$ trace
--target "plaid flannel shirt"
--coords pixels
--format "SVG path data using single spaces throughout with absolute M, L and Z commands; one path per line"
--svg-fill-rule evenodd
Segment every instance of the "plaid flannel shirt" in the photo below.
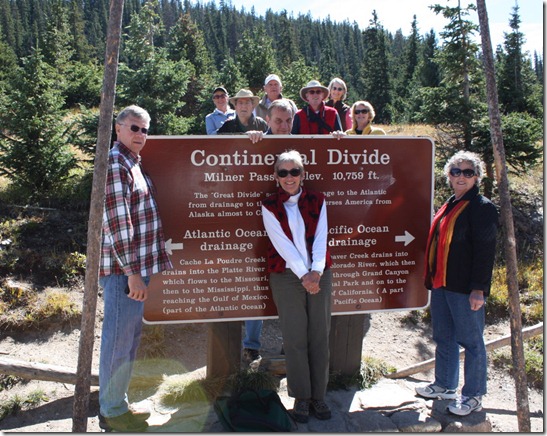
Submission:
M 102 249 L 100 272 L 100 277 L 115 274 L 128 276 L 139 273 L 144 277 L 172 268 L 171 262 L 166 251 L 162 227 L 157 205 L 154 198 L 155 189 L 151 179 L 142 169 L 139 156 L 120 143 L 116 142 L 110 152 L 106 188 L 105 208 L 103 216 Z

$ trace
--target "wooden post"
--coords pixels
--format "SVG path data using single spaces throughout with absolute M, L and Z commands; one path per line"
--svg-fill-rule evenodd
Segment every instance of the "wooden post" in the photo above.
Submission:
M 500 116 L 493 55 L 485 0 L 477 0 L 477 8 L 479 19 L 481 40 L 486 81 L 486 85 L 490 122 L 490 127 L 500 200 L 502 225 L 505 231 L 505 255 L 509 301 L 510 323 L 511 329 L 513 365 L 515 369 L 515 379 L 517 403 L 517 416 L 519 427 L 519 432 L 531 432 L 531 427 L 529 406 L 522 333 L 522 326 L 517 273 L 518 267 L 513 217 L 506 163 Z
M 331 322 L 329 342 L 330 350 L 330 372 L 336 372 L 344 375 L 353 376 L 359 372 L 362 358 L 363 336 L 363 330 L 366 314 L 359 314 L 357 315 L 347 315 L 331 316 Z
M 225 377 L 238 372 L 240 368 L 242 345 L 242 328 L 241 321 L 233 322 L 214 322 L 208 323 L 207 371 L 207 378 L 218 378 Z
M 101 250 L 101 238 L 108 159 L 112 130 L 113 111 L 118 64 L 123 7 L 124 0 L 111 0 L 109 21 L 107 36 L 103 82 L 98 133 L 88 226 L 85 283 L 77 373 L 73 409 L 73 422 L 72 431 L 78 433 L 86 432 L 90 392 L 90 381 L 93 353 L 94 332 L 98 287 L 98 275 Z

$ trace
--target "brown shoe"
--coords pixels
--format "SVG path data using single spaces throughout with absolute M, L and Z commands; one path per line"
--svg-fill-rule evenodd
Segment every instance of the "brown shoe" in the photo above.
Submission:
M 99 414 L 99 427 L 107 432 L 113 431 L 124 432 L 144 432 L 148 427 L 148 423 L 139 415 L 135 416 L 131 410 L 123 414 L 115 417 L 104 417 Z
M 303 423 L 307 423 L 309 419 L 309 400 L 305 399 L 296 399 L 293 407 L 292 414 L 294 418 L 297 422 Z
M 327 404 L 322 400 L 316 400 L 312 399 L 310 405 L 310 407 L 316 417 L 321 420 L 327 420 L 331 418 L 331 412 Z

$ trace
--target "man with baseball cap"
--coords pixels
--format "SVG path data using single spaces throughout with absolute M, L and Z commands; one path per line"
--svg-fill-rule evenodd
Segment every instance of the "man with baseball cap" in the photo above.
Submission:
M 216 107 L 214 111 L 206 116 L 205 121 L 207 134 L 212 135 L 217 134 L 218 129 L 224 124 L 224 122 L 235 117 L 235 110 L 229 107 L 228 102 L 229 95 L 224 87 L 217 87 L 213 92 L 212 99 Z
M 266 77 L 263 88 L 266 94 L 263 96 L 255 110 L 255 115 L 260 117 L 266 119 L 268 109 L 271 103 L 275 100 L 283 98 L 282 93 L 282 84 L 281 80 L 279 76 L 275 74 L 271 74 Z M 296 105 L 292 100 L 288 99 L 288 100 L 293 108 L 293 113 L 296 113 L 297 109 Z

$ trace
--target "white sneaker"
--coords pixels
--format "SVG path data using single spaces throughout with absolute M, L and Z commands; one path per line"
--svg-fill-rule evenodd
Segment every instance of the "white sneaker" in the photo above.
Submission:
M 456 399 L 457 395 L 456 390 L 446 389 L 442 387 L 438 386 L 434 384 L 430 384 L 426 386 L 416 387 L 415 390 L 417 394 L 425 398 L 434 399 L 444 400 L 449 399 Z
M 478 411 L 482 410 L 482 402 L 480 396 L 474 397 L 467 397 L 462 395 L 461 397 L 452 403 L 447 407 L 447 410 L 455 415 L 464 416 L 468 415 L 474 411 Z

